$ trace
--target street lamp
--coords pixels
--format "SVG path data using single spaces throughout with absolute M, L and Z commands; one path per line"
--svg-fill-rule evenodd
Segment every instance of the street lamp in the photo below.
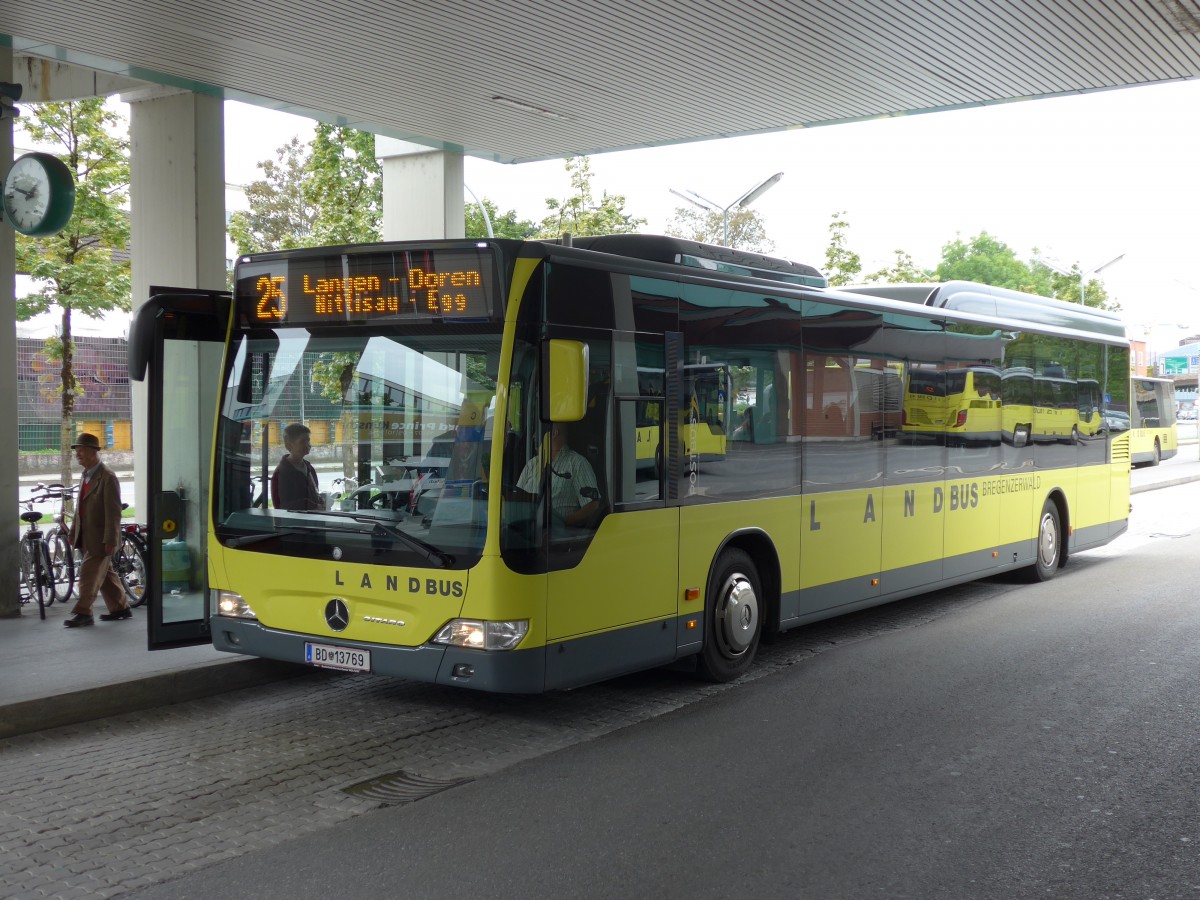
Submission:
M 723 207 L 691 190 L 681 192 L 669 187 L 670 193 L 674 194 L 691 204 L 707 211 L 721 214 L 723 221 L 723 246 L 729 247 L 729 214 L 731 210 L 746 208 L 773 186 L 782 178 L 784 173 L 780 172 L 773 175 L 756 185 L 728 206 Z
M 471 196 L 474 200 L 483 217 L 485 224 L 488 238 L 494 238 L 494 233 L 492 223 L 486 207 L 481 203 L 479 199 L 469 187 L 464 183 L 464 188 Z
M 1080 282 L 1080 305 L 1086 305 L 1085 296 L 1085 288 L 1087 276 L 1100 274 L 1104 270 L 1123 259 L 1126 254 L 1123 253 L 1102 264 L 1080 272 L 1079 276 Z M 1064 276 L 1071 276 L 1075 273 L 1066 270 L 1041 258 L 1042 264 Z

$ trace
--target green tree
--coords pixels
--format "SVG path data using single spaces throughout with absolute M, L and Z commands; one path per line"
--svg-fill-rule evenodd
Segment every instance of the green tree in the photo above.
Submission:
M 518 219 L 516 211 L 510 210 L 501 216 L 494 202 L 485 197 L 478 202 L 486 209 L 491 223 L 494 236 L 500 238 L 528 239 L 537 233 L 538 225 L 534 221 Z M 464 207 L 465 236 L 469 238 L 484 238 L 488 236 L 487 223 L 477 204 L 469 201 Z
M 1015 252 L 1000 240 L 984 231 L 967 243 L 958 238 L 943 246 L 943 258 L 936 271 L 937 279 L 944 281 L 958 279 L 974 281 L 1076 303 L 1080 302 L 1080 268 L 1077 263 L 1065 274 L 1052 268 L 1040 259 L 1035 247 L 1033 260 L 1027 263 L 1017 258 Z M 1108 294 L 1102 283 L 1097 280 L 1085 282 L 1083 303 L 1090 307 L 1119 311 L 1120 307 Z
M 341 446 L 344 479 L 355 478 L 357 465 L 357 419 L 349 402 L 352 398 L 351 390 L 356 380 L 359 355 L 351 351 L 322 353 L 312 364 L 311 377 L 320 390 L 320 395 L 340 407 L 340 418 L 342 427 Z M 350 482 L 346 480 L 347 490 Z
M 244 187 L 249 209 L 232 213 L 228 231 L 240 254 L 332 244 L 376 242 L 381 239 L 382 205 L 381 169 L 374 153 L 374 137 L 372 133 L 318 123 L 312 140 L 303 145 L 297 137 L 276 150 L 276 159 L 257 163 L 264 176 Z
M 375 135 L 369 132 L 319 123 L 311 143 L 312 152 L 306 164 L 303 191 L 305 200 L 316 212 L 312 236 L 316 245 L 378 242 L 382 234 L 382 169 L 375 155 Z
M 718 211 L 705 211 L 695 208 L 677 207 L 666 228 L 667 234 L 686 239 L 710 244 L 723 245 L 725 240 L 725 222 L 723 214 Z M 728 223 L 728 247 L 762 253 L 771 253 L 776 245 L 767 236 L 764 223 L 760 215 L 753 209 L 743 208 L 730 211 Z
M 634 233 L 647 221 L 643 218 L 635 218 L 625 212 L 626 198 L 622 195 L 610 195 L 605 191 L 597 204 L 591 188 L 592 175 L 588 156 L 576 156 L 565 159 L 566 168 L 570 177 L 571 193 L 562 200 L 549 198 L 545 201 L 549 214 L 542 221 L 536 236 L 545 239 L 557 239 L 564 233 L 579 236 Z
M 240 254 L 288 249 L 311 245 L 314 225 L 317 217 L 316 210 L 306 198 L 303 186 L 309 155 L 308 148 L 296 137 L 276 151 L 276 159 L 262 161 L 257 164 L 264 177 L 245 186 L 245 195 L 250 209 L 231 213 L 229 221 L 229 235 Z
M 983 231 L 978 235 L 965 242 L 959 237 L 942 246 L 942 259 L 935 270 L 938 281 L 966 280 L 1015 290 L 1032 292 L 1038 284 L 1029 266 L 1017 258 L 1015 252 L 1002 241 Z
M 128 125 L 102 97 L 31 105 L 31 117 L 19 120 L 29 139 L 59 156 L 73 173 L 76 185 L 75 210 L 65 229 L 57 235 L 39 238 L 17 237 L 16 267 L 37 281 L 37 291 L 17 299 L 17 319 L 23 321 L 57 307 L 61 314 L 59 333 L 47 342 L 48 355 L 60 363 L 61 397 L 60 443 L 61 479 L 65 485 L 72 482 L 70 445 L 74 436 L 73 418 L 76 401 L 84 392 L 76 376 L 71 314 L 76 311 L 93 319 L 113 310 L 131 309 L 131 281 L 128 255 L 129 221 L 124 206 L 129 179 Z
M 1080 286 L 1082 275 L 1080 264 L 1075 262 L 1067 273 L 1057 268 L 1053 268 L 1041 259 L 1039 252 L 1035 247 L 1030 267 L 1033 276 L 1043 288 L 1034 292 L 1074 303 L 1081 303 Z M 1096 279 L 1085 281 L 1082 300 L 1085 306 L 1116 312 L 1121 310 L 1120 304 L 1110 297 L 1102 282 Z
M 916 264 L 911 255 L 905 251 L 898 249 L 894 251 L 894 260 L 892 264 L 867 275 L 863 279 L 864 283 L 881 283 L 886 284 L 919 283 L 931 282 L 937 280 L 934 272 L 920 267 Z
M 829 230 L 829 242 L 825 254 L 825 276 L 831 286 L 840 286 L 856 283 L 862 269 L 861 256 L 848 249 L 846 235 L 849 225 L 844 212 L 839 211 L 832 214 Z

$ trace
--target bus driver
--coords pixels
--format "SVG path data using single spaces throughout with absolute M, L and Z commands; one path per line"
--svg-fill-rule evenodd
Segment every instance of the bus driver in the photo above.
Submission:
M 562 423 L 554 423 L 551 428 L 550 455 L 551 501 L 555 516 L 569 526 L 581 527 L 586 525 L 599 506 L 598 487 L 592 467 L 584 457 L 566 445 L 566 426 Z M 536 498 L 540 492 L 543 476 L 540 454 L 530 459 L 524 467 L 516 485 L 516 497 Z

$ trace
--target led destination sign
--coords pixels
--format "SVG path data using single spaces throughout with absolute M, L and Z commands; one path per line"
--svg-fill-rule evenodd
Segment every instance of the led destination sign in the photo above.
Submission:
M 482 319 L 492 315 L 495 284 L 493 256 L 488 248 L 334 254 L 327 256 L 302 254 L 240 263 L 237 270 L 237 298 L 240 311 L 252 324 L 297 325 L 340 322 L 357 323 L 392 319 L 431 318 Z

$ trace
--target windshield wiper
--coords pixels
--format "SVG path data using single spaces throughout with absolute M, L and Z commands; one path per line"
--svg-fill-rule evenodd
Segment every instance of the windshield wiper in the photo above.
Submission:
M 306 513 L 317 515 L 347 518 L 362 524 L 370 524 L 374 531 L 395 537 L 417 552 L 429 562 L 438 562 L 443 567 L 447 567 L 454 562 L 454 557 L 431 544 L 407 533 L 373 516 L 346 511 L 332 510 L 311 510 Z
M 229 539 L 224 543 L 230 547 L 241 547 L 288 535 L 319 532 L 327 529 L 315 526 L 292 526 L 278 530 L 238 536 Z

